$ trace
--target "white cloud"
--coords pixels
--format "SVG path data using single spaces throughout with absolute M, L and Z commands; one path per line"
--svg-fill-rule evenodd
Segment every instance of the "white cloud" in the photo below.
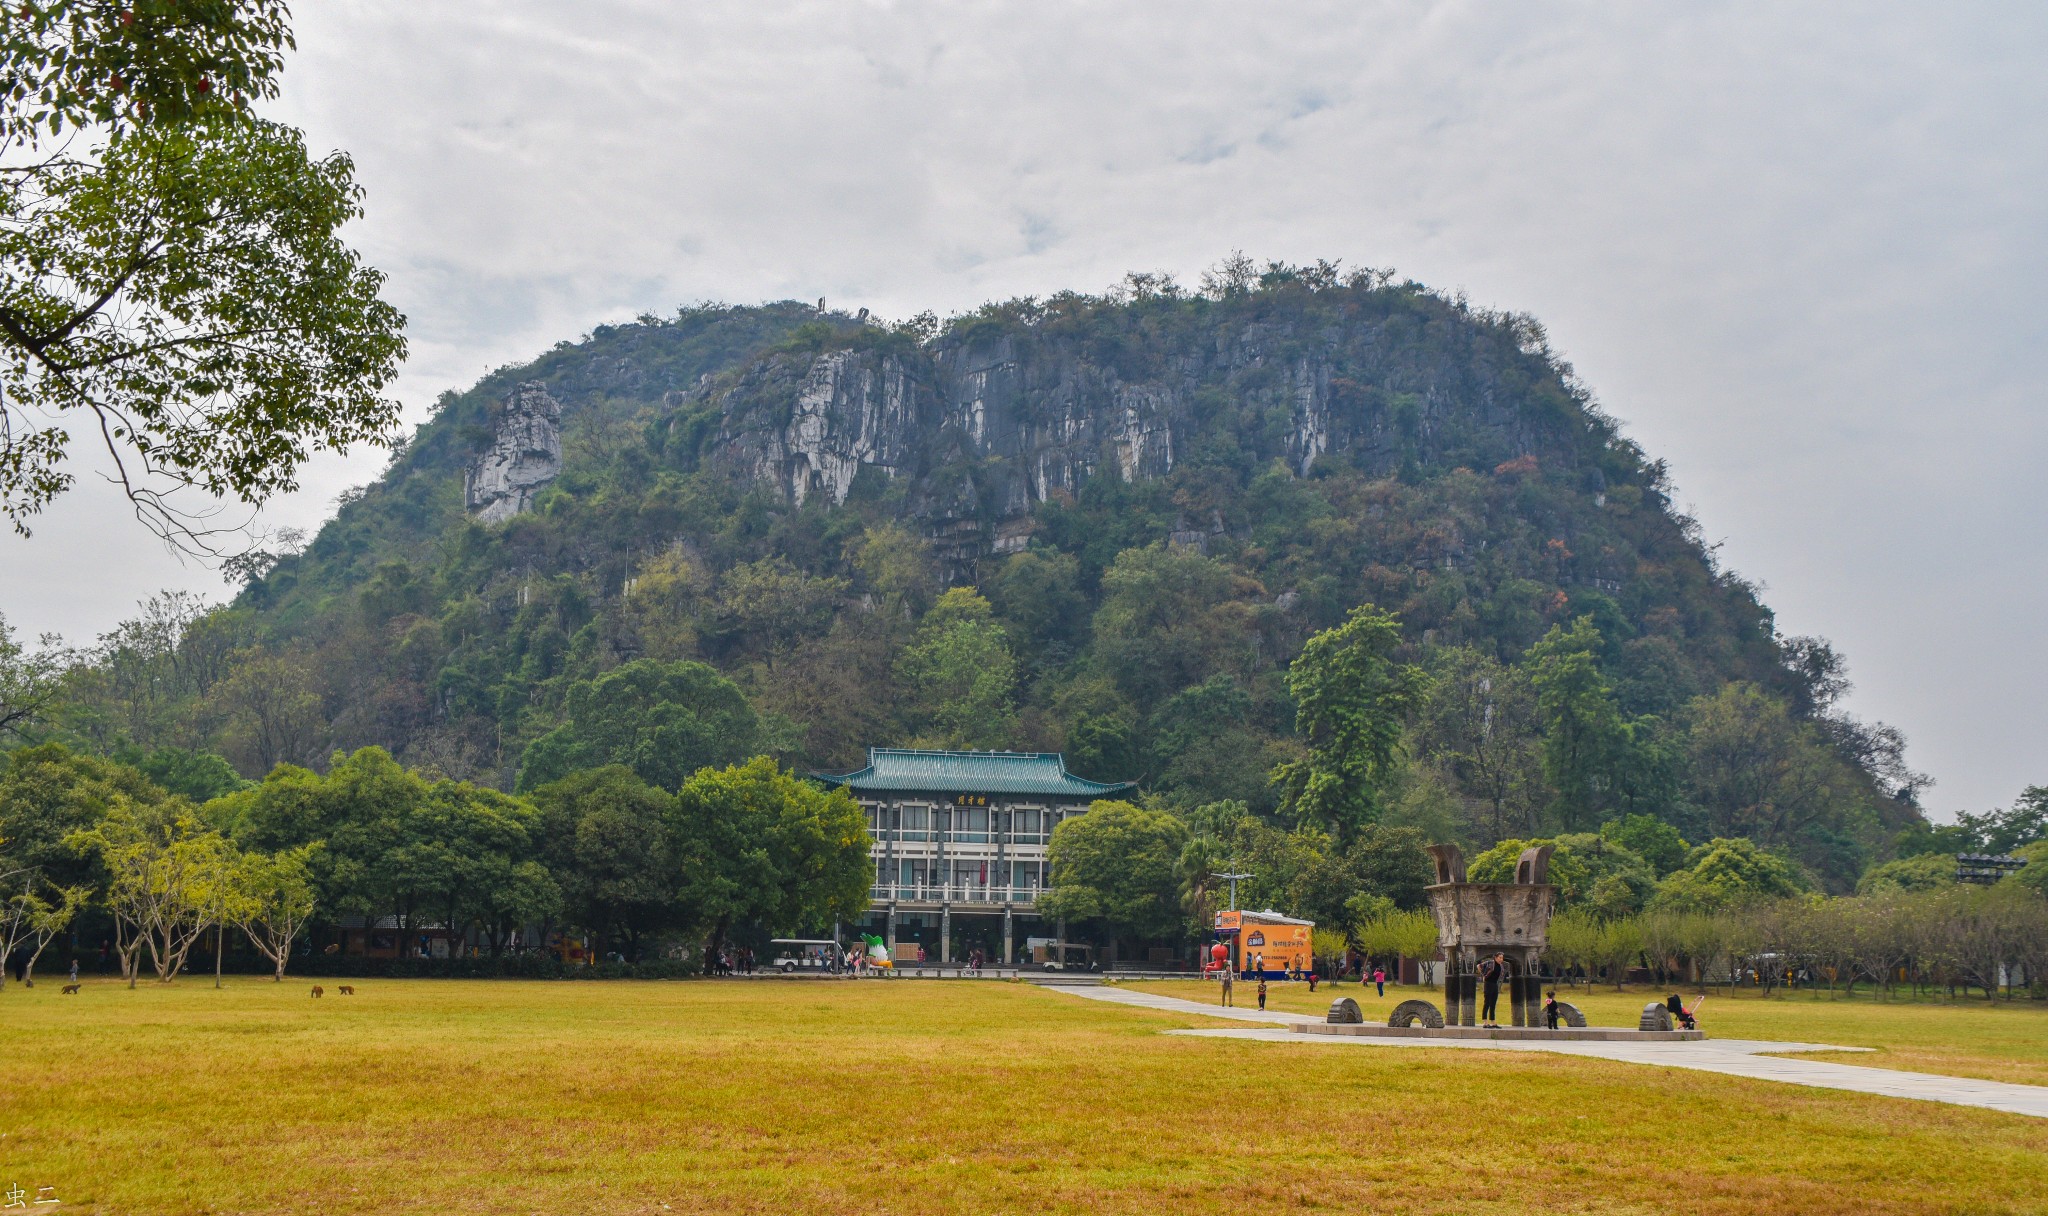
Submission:
M 302 8 L 283 112 L 322 145 L 349 149 L 370 197 L 358 239 L 412 319 L 414 354 L 401 390 L 418 417 L 436 394 L 607 321 L 698 299 L 826 298 L 893 316 L 1111 282 L 1128 268 L 1171 269 L 1188 279 L 1231 248 L 1292 260 L 1345 256 L 1538 315 L 1601 398 L 1676 478 L 1731 566 L 1765 583 L 1785 629 L 1832 636 L 1853 658 L 1859 711 L 1905 727 L 1940 808 L 1984 807 L 2044 779 L 2033 744 L 2047 726 L 2035 684 L 2048 653 L 2027 613 L 2044 589 L 2033 472 L 2048 452 L 2040 294 L 2048 247 L 2042 14 L 2024 7 L 1122 4 L 381 4 L 332 1 Z M 0 607 L 25 626 L 90 635 L 160 584 L 213 582 L 169 563 L 99 494 L 79 493 L 28 543 L 0 541 Z M 309 469 L 307 493 L 268 512 L 277 522 L 316 522 L 338 489 L 380 467 L 375 454 Z

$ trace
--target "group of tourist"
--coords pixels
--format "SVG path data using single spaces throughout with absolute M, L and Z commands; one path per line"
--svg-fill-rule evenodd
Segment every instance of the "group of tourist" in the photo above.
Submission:
M 737 974 L 753 974 L 756 969 L 756 956 L 754 950 L 748 947 L 736 947 L 728 943 L 708 960 L 708 972 L 714 976 L 731 976 Z

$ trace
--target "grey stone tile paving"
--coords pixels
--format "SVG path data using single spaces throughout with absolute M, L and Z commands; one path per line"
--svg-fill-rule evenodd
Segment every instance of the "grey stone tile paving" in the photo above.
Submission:
M 1305 1034 L 1286 1029 L 1288 1023 L 1318 1021 L 1305 1015 L 1240 1007 L 1231 1008 L 1110 986 L 1059 989 L 1077 997 L 1149 1009 L 1264 1024 L 1255 1028 L 1174 1030 L 1169 1034 L 1357 1048 L 1420 1048 L 1493 1051 L 1539 1051 L 1725 1074 L 1783 1083 L 1977 1107 L 2048 1119 L 2048 1087 L 1910 1072 L 1790 1057 L 1786 1053 L 1868 1051 L 1825 1044 L 1723 1039 L 1684 1043 L 1545 1042 L 1537 1041 L 1411 1040 Z

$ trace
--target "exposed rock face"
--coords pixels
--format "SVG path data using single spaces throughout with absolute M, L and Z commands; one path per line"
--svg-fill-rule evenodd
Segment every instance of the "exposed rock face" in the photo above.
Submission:
M 560 436 L 561 406 L 541 382 L 525 382 L 512 389 L 499 416 L 493 443 L 466 472 L 465 489 L 467 507 L 481 522 L 499 523 L 528 509 L 539 490 L 560 474 L 562 459 Z
M 864 477 L 894 483 L 911 516 L 922 521 L 940 559 L 956 565 L 1025 547 L 1037 506 L 1069 495 L 1098 472 L 1130 483 L 1163 477 L 1206 442 L 1213 453 L 1219 433 L 1238 455 L 1306 476 L 1319 458 L 1338 457 L 1369 471 L 1391 475 L 1417 453 L 1482 469 L 1529 454 L 1572 460 L 1573 443 L 1526 403 L 1497 400 L 1489 370 L 1473 374 L 1489 355 L 1417 359 L 1414 347 L 1370 323 L 1347 327 L 1249 321 L 1152 344 L 1135 355 L 1016 327 L 918 346 L 898 343 L 809 354 L 779 353 L 687 395 L 695 404 L 715 406 L 719 422 L 703 453 L 741 476 L 770 484 L 796 504 L 820 493 L 842 503 Z M 1188 518 L 1175 540 L 1202 548 L 1211 519 Z

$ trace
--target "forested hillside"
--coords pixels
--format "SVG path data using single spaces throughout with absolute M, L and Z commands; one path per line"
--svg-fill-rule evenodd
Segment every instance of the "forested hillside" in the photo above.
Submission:
M 63 699 L 20 735 L 172 766 L 217 751 L 246 777 L 374 744 L 435 775 L 517 790 L 643 749 L 642 774 L 674 790 L 694 767 L 766 751 L 800 767 L 856 767 L 866 745 L 1058 750 L 1087 777 L 1139 780 L 1149 799 L 1187 815 L 1225 801 L 1271 819 L 1281 807 L 1273 770 L 1303 755 L 1286 673 L 1307 639 L 1370 603 L 1398 618 L 1400 658 L 1427 673 L 1381 818 L 1482 849 L 1504 839 L 1590 832 L 1635 814 L 1671 824 L 1689 841 L 1746 836 L 1790 859 L 1812 883 L 1845 890 L 1922 821 L 1897 734 L 1836 714 L 1843 665 L 1822 641 L 1782 638 L 1751 586 L 1717 565 L 1694 523 L 1674 510 L 1664 467 L 1619 433 L 1528 318 L 1481 312 L 1389 276 L 1231 261 L 1194 292 L 1142 275 L 1108 295 L 1009 300 L 941 324 L 928 315 L 892 326 L 798 304 L 696 308 L 599 330 L 443 399 L 435 418 L 309 542 L 248 560 L 231 606 L 161 596 L 70 672 Z M 618 741 L 620 713 L 645 719 Z

